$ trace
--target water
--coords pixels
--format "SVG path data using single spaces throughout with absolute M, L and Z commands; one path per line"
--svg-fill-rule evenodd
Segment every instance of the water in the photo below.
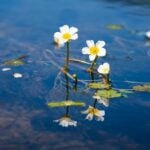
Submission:
M 59 67 L 63 66 L 65 53 L 63 48 L 59 50 L 54 49 L 52 42 L 53 38 L 53 33 L 57 31 L 60 26 L 66 24 L 79 27 L 79 40 L 71 43 L 71 57 L 83 59 L 88 61 L 88 57 L 81 54 L 81 48 L 85 46 L 86 39 L 101 40 L 106 40 L 107 46 L 108 57 L 104 58 L 100 62 L 108 61 L 111 65 L 111 78 L 115 87 L 124 88 L 131 88 L 133 84 L 124 83 L 119 81 L 131 80 L 149 82 L 150 78 L 149 64 L 150 58 L 150 49 L 148 41 L 144 37 L 143 33 L 149 30 L 150 24 L 149 20 L 150 12 L 150 1 L 121 1 L 76 0 L 72 1 L 66 0 L 57 0 L 53 1 L 47 0 L 14 0 L 10 1 L 6 0 L 0 0 L 0 63 L 2 64 L 4 61 L 16 58 L 22 55 L 27 55 L 26 60 L 27 64 L 19 67 L 11 67 L 10 71 L 0 72 L 0 130 L 0 150 L 12 149 L 16 150 L 25 149 L 42 150 L 72 149 L 95 150 L 99 149 L 128 150 L 148 150 L 150 146 L 149 142 L 150 136 L 150 114 L 149 109 L 150 105 L 149 98 L 149 93 L 136 92 L 127 98 L 114 99 L 110 101 L 110 106 L 106 108 L 99 104 L 98 107 L 106 111 L 105 122 L 98 122 L 94 120 L 90 122 L 84 119 L 85 116 L 80 114 L 80 111 L 88 108 L 70 108 L 70 114 L 73 119 L 78 121 L 78 127 L 63 128 L 52 121 L 60 118 L 65 112 L 65 108 L 49 109 L 46 104 L 50 101 L 64 100 L 66 96 L 64 92 L 66 86 L 62 83 L 56 83 L 56 77 L 59 71 Z M 87 102 L 87 106 L 93 104 L 92 95 L 89 93 L 83 93 L 83 85 L 80 85 L 78 92 L 70 91 L 70 98 L 74 100 L 81 100 Z M 71 72 L 78 71 L 79 79 L 88 78 L 88 76 L 79 66 L 75 65 Z M 111 30 L 106 27 L 111 24 L 120 25 L 124 27 L 119 30 Z M 16 79 L 12 76 L 16 72 L 21 73 L 24 77 Z M 48 55 L 47 52 L 48 51 L 53 56 Z M 58 63 L 57 68 L 54 64 Z

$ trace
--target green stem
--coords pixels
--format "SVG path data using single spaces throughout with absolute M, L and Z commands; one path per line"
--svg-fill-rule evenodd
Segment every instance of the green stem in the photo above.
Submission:
M 94 108 L 96 108 L 97 99 L 95 99 L 93 105 Z
M 70 100 L 69 99 L 69 80 L 67 75 L 65 73 L 66 83 L 66 101 Z M 69 112 L 69 106 L 67 106 L 66 109 L 66 116 L 68 116 Z
M 65 67 L 68 72 L 69 60 L 69 42 L 67 42 L 66 45 L 67 54 L 66 55 L 66 63 Z
M 67 106 L 66 109 L 66 116 L 70 115 L 69 114 L 69 106 Z
M 98 56 L 96 56 L 92 63 L 90 67 L 91 71 L 93 71 L 93 68 L 98 58 Z

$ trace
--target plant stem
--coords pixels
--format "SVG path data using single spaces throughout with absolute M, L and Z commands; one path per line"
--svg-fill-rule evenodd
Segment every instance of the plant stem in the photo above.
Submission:
M 69 80 L 67 75 L 65 73 L 66 83 L 66 101 L 70 100 L 69 99 Z M 67 106 L 66 109 L 66 116 L 68 116 L 69 112 L 69 106 Z
M 66 109 L 66 116 L 68 116 L 69 112 L 69 106 L 67 106 Z
M 66 55 L 66 66 L 65 64 L 66 71 L 68 71 L 69 61 L 69 42 L 67 42 L 66 45 L 67 54 Z
M 96 56 L 92 63 L 90 67 L 90 70 L 93 71 L 93 68 L 98 58 L 98 56 Z
M 97 99 L 95 99 L 93 105 L 94 109 L 96 107 Z

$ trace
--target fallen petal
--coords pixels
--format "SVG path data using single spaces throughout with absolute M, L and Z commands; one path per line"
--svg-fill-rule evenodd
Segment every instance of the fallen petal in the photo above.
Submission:
M 15 73 L 13 74 L 14 78 L 21 78 L 23 75 L 19 73 Z

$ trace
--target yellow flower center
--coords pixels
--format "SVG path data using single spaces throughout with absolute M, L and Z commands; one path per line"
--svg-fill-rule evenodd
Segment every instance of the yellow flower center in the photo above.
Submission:
M 95 46 L 94 46 L 90 48 L 90 54 L 93 55 L 97 55 L 99 51 L 99 48 Z
M 70 33 L 67 33 L 63 34 L 62 38 L 68 41 L 69 40 L 71 39 L 71 34 Z
M 89 108 L 88 111 L 89 113 L 97 116 L 97 113 L 100 111 L 97 109 L 93 108 Z

